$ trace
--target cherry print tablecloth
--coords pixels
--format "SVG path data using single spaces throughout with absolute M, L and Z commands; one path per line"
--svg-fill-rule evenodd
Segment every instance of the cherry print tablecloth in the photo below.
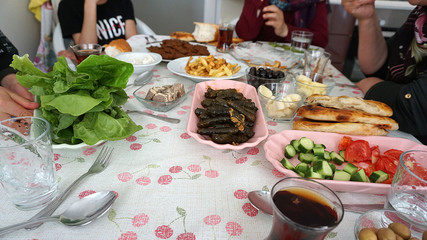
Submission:
M 6 239 L 117 239 L 124 240 L 147 239 L 174 239 L 183 240 L 206 239 L 225 239 L 256 240 L 265 238 L 269 233 L 273 217 L 264 214 L 252 207 L 247 198 L 248 191 L 263 189 L 268 190 L 285 175 L 275 169 L 264 157 L 263 143 L 255 147 L 238 151 L 220 150 L 198 143 L 186 133 L 186 126 L 191 100 L 191 96 L 178 106 L 166 113 L 155 112 L 145 109 L 131 94 L 137 87 L 131 87 L 127 89 L 130 98 L 124 109 L 137 109 L 160 115 L 164 115 L 181 119 L 181 124 L 172 124 L 134 113 L 129 116 L 144 129 L 125 139 L 104 144 L 115 148 L 110 166 L 102 172 L 89 177 L 78 186 L 55 213 L 60 213 L 78 199 L 95 192 L 106 190 L 111 190 L 117 193 L 117 199 L 108 213 L 87 226 L 79 227 L 68 227 L 54 222 L 46 223 L 37 229 L 32 231 L 22 230 L 0 237 Z M 79 176 L 87 171 L 100 151 L 100 146 L 77 149 L 55 149 L 55 163 L 60 193 Z M 7 198 L 1 188 L 0 193 L 0 227 L 20 222 L 28 219 L 38 211 L 18 211 Z M 342 223 L 330 233 L 327 239 L 354 239 L 353 231 L 354 223 L 359 214 L 346 212 Z M 342 193 L 342 201 L 371 202 L 383 202 L 385 197 Z M 166 63 L 162 63 L 154 69 L 154 79 L 165 78 L 179 78 L 166 69 Z M 331 94 L 340 95 L 363 96 L 357 88 L 335 87 Z M 270 134 L 291 128 L 290 123 L 278 123 L 267 121 Z M 352 83 L 335 69 L 328 67 L 337 82 L 349 84 Z M 224 57 L 230 57 L 225 54 L 220 55 Z

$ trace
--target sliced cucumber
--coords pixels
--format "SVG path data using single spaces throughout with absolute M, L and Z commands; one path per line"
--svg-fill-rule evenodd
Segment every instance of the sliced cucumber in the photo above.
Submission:
M 316 156 L 315 156 L 311 153 L 300 153 L 298 157 L 298 159 L 302 162 L 306 163 L 310 163 L 318 159 L 317 158 Z
M 292 145 L 297 152 L 299 152 L 299 147 L 300 141 L 296 139 L 292 140 L 291 140 L 290 144 Z
M 313 154 L 316 156 L 323 158 L 324 158 L 324 155 L 325 151 L 323 147 L 315 147 L 311 150 L 313 150 Z
M 313 168 L 314 171 L 322 175 L 322 176 L 329 177 L 333 175 L 333 171 L 328 162 L 326 161 L 318 161 L 314 167 Z
M 350 175 L 354 175 L 357 171 L 358 169 L 359 168 L 351 163 L 347 163 L 343 169 L 343 171 L 344 171 L 350 174 Z
M 319 148 L 319 147 L 324 149 L 327 147 L 323 144 L 314 144 L 314 148 Z
M 297 165 L 295 168 L 295 172 L 297 172 L 300 176 L 304 177 L 305 175 L 309 170 L 309 165 L 306 163 L 302 162 L 298 164 Z
M 330 154 L 331 160 L 337 164 L 340 165 L 344 163 L 344 158 L 343 158 L 337 153 L 333 151 Z
M 344 160 L 345 158 L 345 150 L 341 150 L 340 152 L 339 150 L 339 154 Z
M 370 182 L 379 183 L 386 181 L 389 177 L 390 176 L 386 173 L 380 170 L 373 172 L 369 177 Z
M 285 168 L 293 171 L 295 170 L 295 167 L 288 159 L 284 158 L 281 160 L 281 163 Z
M 325 151 L 324 152 L 324 159 L 328 161 L 330 161 L 331 160 L 330 153 L 331 152 Z
M 314 148 L 314 144 L 313 140 L 310 139 L 306 137 L 302 137 L 299 141 L 299 145 L 298 147 L 301 153 L 306 153 L 310 151 Z
M 307 178 L 322 179 L 324 179 L 324 176 L 323 175 L 319 173 L 314 171 L 313 167 L 312 167 L 307 171 L 306 176 Z
M 365 169 L 360 169 L 360 170 L 355 173 L 355 174 L 351 176 L 350 180 L 352 181 L 365 182 L 369 182 L 369 181 L 364 170 Z
M 351 175 L 348 173 L 342 170 L 336 170 L 334 174 L 333 180 L 349 181 L 351 179 Z
M 297 153 L 297 152 L 293 146 L 294 145 L 289 144 L 287 146 L 286 144 L 285 151 L 285 157 L 289 158 L 293 158 Z
M 329 163 L 330 166 L 333 172 L 335 173 L 336 169 L 336 165 L 332 163 Z

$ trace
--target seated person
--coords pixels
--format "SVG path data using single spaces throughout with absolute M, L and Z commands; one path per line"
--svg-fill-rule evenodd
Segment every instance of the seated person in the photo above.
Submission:
M 423 143 L 427 144 L 427 33 L 427 23 L 426 19 L 427 1 L 408 0 L 409 3 L 416 6 L 400 29 L 386 42 L 383 36 L 374 4 L 375 0 L 368 0 L 361 2 L 350 0 L 343 0 L 342 4 L 347 11 L 358 19 L 359 36 L 358 57 L 361 70 L 367 77 L 356 84 L 365 94 L 365 99 L 371 99 L 383 102 L 389 105 L 394 112 L 392 117 L 398 122 L 400 130 L 407 132 L 415 136 Z
M 314 33 L 312 41 L 312 45 L 323 47 L 327 46 L 328 40 L 327 6 L 325 0 L 290 0 L 286 1 L 276 0 L 245 0 L 243 9 L 240 17 L 235 27 L 236 34 L 247 41 L 291 42 L 291 32 L 297 30 L 309 31 Z
M 19 117 L 20 116 L 31 116 L 33 111 L 30 111 L 39 107 L 38 103 L 33 102 L 34 97 L 28 90 L 18 83 L 15 73 L 17 72 L 9 66 L 12 61 L 12 57 L 14 54 L 18 54 L 16 47 L 11 43 L 0 29 L 0 81 L 1 85 L 0 90 L 0 120 L 10 119 L 13 116 Z
M 85 43 L 97 43 L 101 45 L 107 44 L 111 41 L 115 39 L 123 38 L 127 39 L 137 33 L 136 24 L 134 15 L 132 2 L 129 0 L 62 0 L 59 5 L 58 12 L 58 16 L 62 32 L 64 38 L 72 38 L 76 44 Z

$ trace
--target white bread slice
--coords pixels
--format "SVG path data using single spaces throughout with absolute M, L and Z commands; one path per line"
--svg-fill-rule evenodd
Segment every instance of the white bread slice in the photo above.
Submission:
M 199 42 L 208 42 L 217 41 L 218 39 L 218 34 L 219 30 L 218 29 L 218 25 L 214 24 L 206 23 L 194 22 L 195 26 L 195 31 L 194 29 L 193 35 L 196 41 Z

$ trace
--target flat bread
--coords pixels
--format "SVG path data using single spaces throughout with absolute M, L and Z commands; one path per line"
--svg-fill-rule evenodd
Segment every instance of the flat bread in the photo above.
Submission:
M 294 121 L 293 128 L 295 130 L 315 131 L 322 132 L 330 132 L 343 134 L 358 135 L 371 135 L 384 136 L 388 134 L 387 130 L 383 129 L 381 125 L 370 124 L 364 123 L 341 123 L 321 122 L 313 121 L 306 119 L 302 119 Z
M 336 97 L 332 96 L 314 94 L 306 98 L 306 103 L 311 104 L 320 105 L 324 107 L 328 107 L 340 109 L 355 110 L 359 110 L 368 113 L 376 115 L 385 116 L 387 117 L 392 116 L 393 112 L 391 108 L 386 104 L 381 102 L 370 100 L 365 100 L 361 98 L 357 97 L 340 96 Z
M 178 32 L 172 32 L 170 35 L 171 38 L 177 39 L 185 41 L 195 41 L 195 39 L 192 33 L 180 31 L 176 31 Z
M 313 105 L 306 105 L 299 108 L 297 112 L 299 116 L 310 119 L 320 121 L 346 122 L 359 123 L 380 124 L 384 129 L 391 130 L 396 130 L 399 128 L 396 121 L 388 117 L 380 116 L 366 113 L 361 111 L 355 110 L 350 110 L 331 108 L 326 108 L 321 106 Z

